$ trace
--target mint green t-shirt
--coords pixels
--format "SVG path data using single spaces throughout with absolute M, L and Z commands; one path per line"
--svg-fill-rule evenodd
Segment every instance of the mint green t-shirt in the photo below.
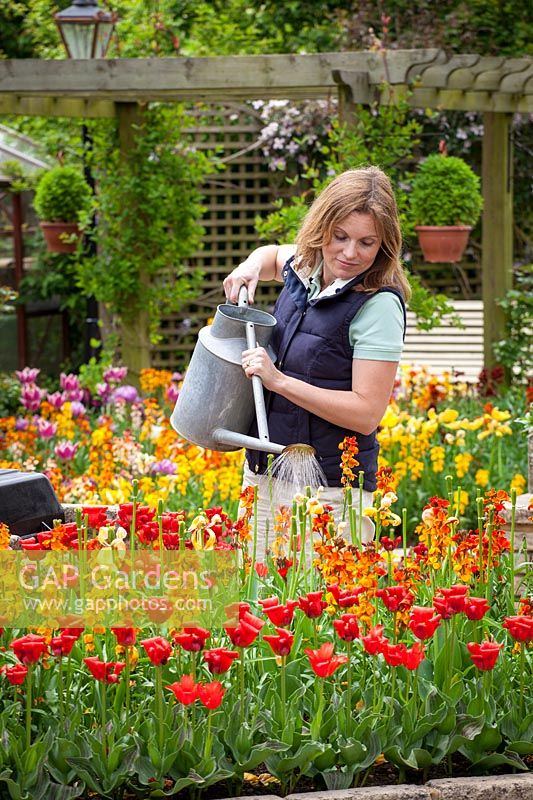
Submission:
M 380 292 L 369 299 L 355 315 L 350 325 L 349 332 L 350 343 L 353 347 L 353 358 L 368 360 L 399 361 L 403 347 L 404 320 L 402 306 L 398 297 L 390 292 Z M 308 285 L 308 296 L 310 300 L 320 296 L 326 296 L 334 293 L 348 282 L 338 279 L 325 289 L 321 290 L 320 280 L 322 268 L 321 264 L 309 279 L 303 278 L 303 282 Z

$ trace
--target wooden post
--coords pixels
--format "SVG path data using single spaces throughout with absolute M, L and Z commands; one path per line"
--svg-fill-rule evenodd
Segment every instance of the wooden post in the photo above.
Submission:
M 151 366 L 150 351 L 149 322 L 149 310 L 145 304 L 133 315 L 126 313 L 121 322 L 119 331 L 122 362 L 128 367 L 128 373 L 131 383 L 139 387 L 140 371 Z M 127 160 L 130 156 L 135 141 L 136 129 L 142 122 L 142 110 L 138 103 L 122 103 L 116 103 L 119 131 L 121 159 Z M 140 275 L 139 283 L 141 287 L 148 285 L 150 276 L 146 273 Z M 131 297 L 132 306 L 137 307 L 139 303 L 139 297 Z M 128 306 L 127 299 L 123 305 Z
M 505 336 L 505 313 L 495 302 L 502 298 L 513 285 L 513 250 L 512 167 L 511 114 L 498 112 L 485 112 L 483 116 L 484 128 L 482 163 L 482 181 L 484 202 L 482 240 L 482 296 L 484 307 L 484 365 L 488 370 L 496 363 L 492 345 Z

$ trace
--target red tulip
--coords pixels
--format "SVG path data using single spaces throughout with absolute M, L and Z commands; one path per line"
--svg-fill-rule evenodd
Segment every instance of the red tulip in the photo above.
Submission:
M 67 635 L 75 637 L 77 640 L 82 635 L 85 629 L 84 627 L 62 627 L 60 629 L 61 633 L 67 634 Z
M 511 636 L 517 641 L 527 643 L 533 641 L 533 617 L 523 615 L 506 617 L 502 626 L 507 629 Z
M 225 689 L 219 681 L 215 681 L 205 684 L 198 684 L 197 689 L 198 697 L 205 707 L 211 710 L 218 708 L 221 703 L 225 693 Z
M 207 640 L 210 636 L 210 632 L 208 630 L 198 627 L 184 627 L 181 634 L 174 635 L 174 642 L 179 645 L 185 650 L 191 652 L 197 652 L 203 649 Z
M 268 567 L 266 564 L 259 562 L 255 562 L 254 568 L 255 567 L 256 574 L 261 578 L 265 578 L 268 574 Z
M 115 636 L 119 645 L 125 647 L 129 647 L 135 645 L 136 639 L 136 629 L 133 627 L 111 627 L 111 631 Z
M 234 646 L 239 647 L 246 647 L 251 645 L 256 639 L 261 629 L 265 624 L 265 622 L 252 614 L 248 611 L 244 611 L 241 615 L 237 626 L 231 626 L 225 625 L 223 626 L 228 634 Z
M 197 687 L 192 676 L 193 675 L 183 675 L 179 681 L 166 686 L 166 688 L 172 691 L 177 701 L 183 705 L 190 705 L 198 698 Z
M 383 636 L 383 625 L 377 625 L 371 629 L 367 635 L 362 637 L 363 645 L 366 652 L 371 655 L 375 655 L 383 652 L 384 647 L 389 640 Z
M 484 641 L 481 644 L 473 642 L 467 644 L 471 659 L 475 665 L 479 670 L 488 671 L 493 669 L 500 651 L 504 646 L 496 642 Z
M 11 685 L 19 685 L 23 684 L 28 672 L 27 667 L 20 664 L 15 664 L 11 666 L 2 666 L 0 669 L 0 673 L 5 675 Z
M 161 636 L 147 639 L 141 641 L 141 644 L 144 648 L 151 662 L 157 666 L 162 666 L 166 664 L 172 653 L 172 647 L 168 641 Z
M 338 619 L 333 621 L 334 628 L 338 636 L 345 641 L 351 642 L 360 637 L 360 634 L 357 617 L 353 613 L 348 613 L 343 615 Z
M 433 599 L 433 605 L 439 614 L 440 613 L 443 619 L 450 619 L 453 615 L 464 611 L 464 606 L 468 587 L 464 585 L 455 585 L 449 588 L 440 588 L 439 593 L 444 597 L 435 596 Z
M 490 607 L 488 601 L 482 597 L 469 597 L 465 599 L 464 608 L 464 612 L 467 618 L 472 621 L 481 620 Z
M 395 612 L 409 608 L 412 604 L 413 600 L 413 596 L 410 591 L 403 586 L 390 586 L 376 591 L 376 596 L 381 598 L 386 608 L 391 612 Z
M 203 657 L 212 673 L 217 674 L 221 674 L 227 672 L 230 668 L 234 660 L 239 657 L 239 653 L 222 647 L 209 650 L 205 650 L 203 653 Z
M 348 589 L 344 590 L 339 588 L 338 584 L 334 584 L 326 586 L 326 591 L 333 595 L 338 605 L 342 608 L 350 607 L 357 604 L 359 595 L 364 591 L 364 587 L 358 587 L 354 589 Z
M 388 641 L 386 641 L 383 646 L 381 651 L 387 663 L 391 666 L 401 666 L 404 662 L 407 649 L 405 644 L 402 643 L 398 644 L 393 644 Z
M 96 657 L 89 657 L 82 659 L 95 679 L 107 683 L 117 683 L 121 672 L 125 666 L 125 662 L 104 662 Z
M 30 633 L 23 637 L 16 639 L 11 642 L 11 647 L 19 660 L 26 665 L 38 662 L 40 658 L 47 650 L 45 639 L 46 637 Z
M 50 648 L 53 656 L 57 657 L 68 656 L 71 652 L 74 645 L 78 639 L 78 637 L 69 635 L 63 632 L 61 635 L 52 638 L 50 644 Z
M 407 669 L 412 670 L 416 669 L 425 658 L 424 651 L 425 649 L 423 644 L 417 641 L 411 648 L 406 650 L 403 664 Z
M 422 640 L 430 638 L 438 627 L 442 618 L 440 614 L 434 615 L 435 607 L 426 607 L 412 606 L 410 613 L 409 627 L 412 632 L 417 638 Z
M 334 655 L 334 645 L 331 641 L 322 644 L 318 650 L 307 648 L 304 651 L 309 658 L 310 664 L 313 670 L 318 677 L 328 677 L 332 675 L 339 666 L 348 661 L 348 657 L 344 655 Z
M 277 627 L 276 629 L 278 636 L 270 635 L 264 635 L 263 638 L 270 646 L 275 654 L 281 656 L 287 656 L 290 652 L 294 639 L 294 635 L 286 629 Z
M 323 612 L 323 611 L 327 606 L 327 602 L 321 599 L 323 594 L 322 589 L 318 591 L 310 592 L 304 597 L 298 598 L 298 607 L 304 612 L 308 618 L 313 619 L 318 618 Z
M 288 626 L 292 621 L 294 614 L 294 610 L 298 605 L 298 601 L 289 599 L 285 604 L 279 604 L 279 597 L 272 597 L 257 601 L 262 607 L 264 613 L 273 625 L 278 626 Z

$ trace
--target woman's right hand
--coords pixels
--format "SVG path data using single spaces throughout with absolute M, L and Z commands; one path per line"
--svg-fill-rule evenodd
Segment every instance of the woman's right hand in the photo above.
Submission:
M 226 297 L 229 302 L 237 303 L 240 289 L 243 285 L 247 287 L 248 295 L 248 303 L 254 303 L 255 291 L 261 275 L 261 270 L 263 265 L 260 259 L 254 258 L 252 253 L 248 258 L 232 271 L 223 281 L 223 286 Z

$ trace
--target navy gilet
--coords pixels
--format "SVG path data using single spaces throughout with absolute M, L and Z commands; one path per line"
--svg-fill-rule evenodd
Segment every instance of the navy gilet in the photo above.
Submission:
M 277 355 L 276 366 L 285 374 L 319 387 L 346 391 L 352 389 L 352 373 L 353 349 L 349 340 L 349 327 L 356 313 L 375 293 L 351 291 L 353 287 L 363 279 L 364 274 L 357 276 L 330 296 L 308 300 L 308 291 L 293 269 L 291 257 L 284 267 L 283 274 L 285 284 L 276 303 L 273 313 L 277 321 L 271 343 Z M 376 432 L 365 435 L 354 430 L 341 427 L 305 410 L 282 396 L 273 392 L 265 392 L 270 441 L 285 445 L 300 443 L 309 444 L 315 448 L 317 458 L 324 472 L 329 486 L 336 487 L 341 486 L 340 445 L 345 436 L 357 436 L 359 469 L 364 471 L 364 490 L 374 491 L 376 486 L 375 476 L 379 446 L 376 439 Z M 267 468 L 267 453 L 248 450 L 246 456 L 250 469 L 257 473 L 265 473 Z M 405 314 L 405 304 L 399 292 L 390 286 L 377 291 L 388 291 L 399 297 Z M 249 434 L 257 437 L 257 427 L 255 421 Z

